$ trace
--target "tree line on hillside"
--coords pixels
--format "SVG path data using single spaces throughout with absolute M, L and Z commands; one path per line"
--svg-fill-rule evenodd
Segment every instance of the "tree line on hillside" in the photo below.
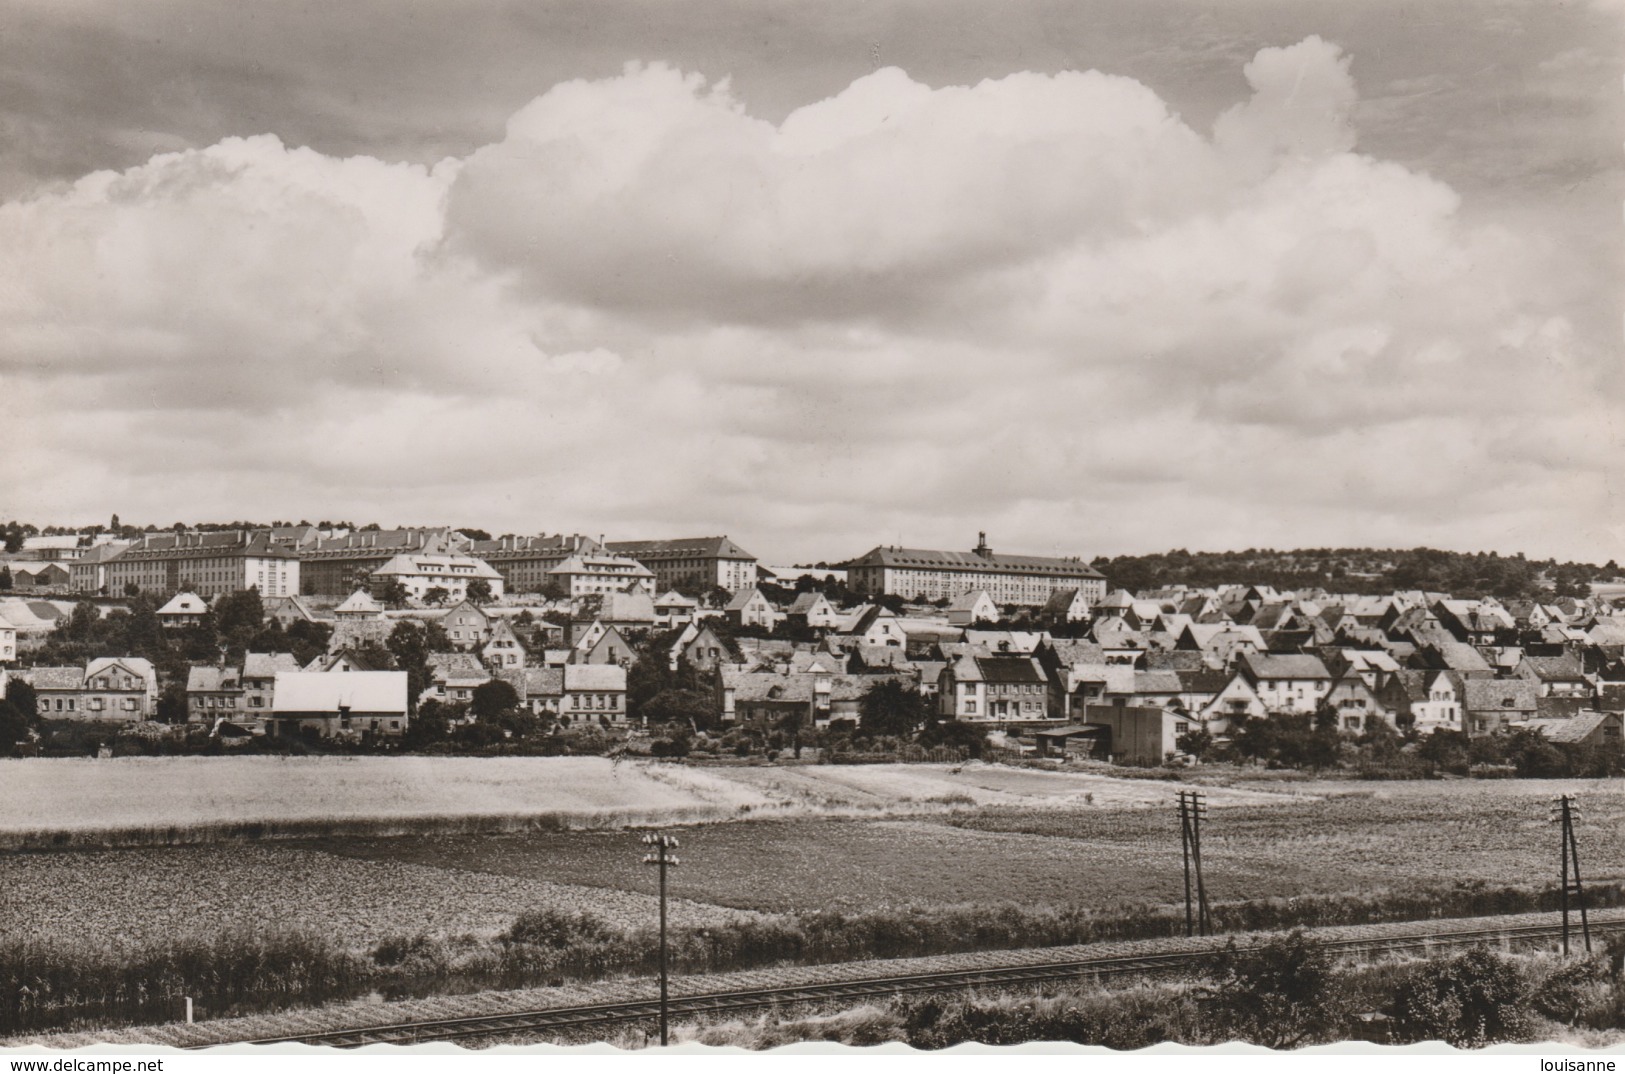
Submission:
M 1588 596 L 1591 582 L 1610 581 L 1621 573 L 1613 559 L 1601 566 L 1583 563 L 1531 560 L 1522 555 L 1502 556 L 1496 553 L 1460 553 L 1425 548 L 1390 550 L 1356 548 L 1295 550 L 1250 549 L 1237 552 L 1190 552 L 1182 549 L 1156 554 L 1097 558 L 1092 564 L 1107 576 L 1109 586 L 1137 592 L 1179 585 L 1206 587 L 1240 584 L 1295 590 L 1318 587 L 1333 592 L 1351 592 L 1376 595 L 1403 589 L 1510 598 Z

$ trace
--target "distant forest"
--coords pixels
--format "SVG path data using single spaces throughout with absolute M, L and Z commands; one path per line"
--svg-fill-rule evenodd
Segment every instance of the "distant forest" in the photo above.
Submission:
M 1352 549 L 1279 550 L 1263 549 L 1214 553 L 1179 550 L 1151 555 L 1096 558 L 1093 565 L 1107 576 L 1109 587 L 1137 592 L 1171 586 L 1261 585 L 1292 590 L 1320 587 L 1334 593 L 1384 594 L 1396 590 L 1419 590 L 1451 593 L 1458 596 L 1494 596 L 1502 598 L 1589 596 L 1591 583 L 1613 581 L 1621 572 L 1613 559 L 1604 565 L 1530 560 L 1522 555 L 1502 556 L 1495 553 L 1461 553 L 1422 548 L 1407 550 Z

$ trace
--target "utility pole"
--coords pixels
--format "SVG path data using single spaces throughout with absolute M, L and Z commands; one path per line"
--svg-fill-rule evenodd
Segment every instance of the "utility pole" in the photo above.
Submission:
M 1562 938 L 1564 955 L 1570 954 L 1570 896 L 1572 895 L 1579 911 L 1583 940 L 1587 954 L 1592 951 L 1583 887 L 1581 881 L 1573 819 L 1580 812 L 1570 795 L 1562 795 L 1553 800 L 1554 805 L 1550 819 L 1560 824 L 1561 887 L 1560 902 L 1562 917 Z
M 1212 930 L 1202 868 L 1200 838 L 1200 825 L 1207 809 L 1202 795 L 1195 791 L 1179 791 L 1178 796 L 1178 811 L 1180 819 L 1184 865 L 1186 920 L 1186 935 L 1209 935 Z M 1193 902 L 1193 875 L 1195 885 Z
M 659 870 L 659 966 L 660 988 L 659 1014 L 660 1044 L 667 1047 L 669 1040 L 668 993 L 667 891 L 667 870 L 680 864 L 679 859 L 669 853 L 679 846 L 677 837 L 659 833 L 648 833 L 643 836 L 642 842 L 654 849 L 643 857 L 643 864 L 657 866 Z

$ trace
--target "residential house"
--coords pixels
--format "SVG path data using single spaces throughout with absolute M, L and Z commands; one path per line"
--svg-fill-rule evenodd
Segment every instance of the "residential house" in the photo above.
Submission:
M 974 655 L 968 654 L 946 664 L 939 680 L 939 711 L 943 716 L 970 722 L 1034 722 L 1050 719 L 1048 682 L 1041 664 L 1032 655 L 1012 654 Z
M 838 633 L 841 638 L 853 643 L 859 642 L 870 645 L 888 645 L 906 648 L 906 635 L 895 613 L 883 605 L 865 605 L 844 618 Z
M 563 691 L 560 707 L 561 720 L 572 722 L 590 720 L 605 724 L 624 723 L 627 717 L 626 704 L 627 671 L 625 667 L 612 663 L 570 664 L 563 668 Z
M 271 710 L 274 693 L 276 675 L 285 672 L 295 672 L 301 670 L 294 655 L 286 652 L 268 653 L 246 652 L 241 672 L 241 678 L 245 713 L 250 720 L 262 721 Z
M 1090 606 L 1088 598 L 1084 590 L 1078 587 L 1057 588 L 1042 608 L 1041 615 L 1045 620 L 1059 622 L 1073 623 L 1087 621 L 1090 617 Z
M 466 600 L 451 608 L 440 620 L 440 625 L 453 645 L 459 649 L 474 650 L 482 648 L 491 637 L 492 619 L 478 606 Z
M 592 632 L 592 642 L 575 645 L 571 664 L 576 665 L 611 665 L 629 669 L 636 659 L 636 651 L 623 635 L 615 627 L 609 626 L 602 630 Z
M 770 729 L 791 721 L 804 728 L 823 727 L 833 720 L 846 720 L 859 724 L 861 699 L 877 679 L 844 675 L 819 667 L 809 671 L 749 671 L 725 667 L 718 677 L 717 700 L 719 718 L 724 724 Z
M 688 625 L 670 649 L 670 660 L 673 671 L 681 664 L 707 671 L 714 670 L 719 664 L 736 662 L 736 657 L 728 645 L 710 626 L 696 622 Z
M 408 675 L 403 671 L 301 672 L 279 672 L 275 677 L 271 715 L 266 731 L 274 737 L 295 738 L 313 734 L 323 738 L 388 739 L 403 735 L 408 725 Z
M 6 664 L 16 661 L 18 648 L 18 631 L 0 609 L 0 664 Z
M 510 624 L 504 619 L 494 619 L 488 637 L 481 649 L 481 654 L 486 665 L 496 671 L 504 671 L 522 667 L 527 663 L 527 651 Z
M 94 658 L 82 669 L 75 667 L 41 667 L 11 671 L 8 678 L 31 683 L 36 693 L 39 714 L 43 717 L 134 722 L 149 720 L 155 715 L 158 693 L 156 670 L 148 660 L 134 657 Z
M 524 707 L 537 716 L 559 717 L 562 708 L 564 695 L 564 667 L 528 667 L 503 676 L 514 685 Z
M 974 626 L 979 623 L 995 623 L 1002 617 L 999 608 L 985 589 L 977 589 L 962 594 L 955 598 L 946 611 L 949 625 L 964 628 Z
M 1334 680 L 1324 663 L 1316 656 L 1300 654 L 1248 653 L 1239 656 L 1235 673 L 1248 681 L 1267 711 L 1274 713 L 1313 713 L 1329 694 Z
M 1378 690 L 1378 699 L 1391 714 L 1398 727 L 1414 727 L 1420 734 L 1428 734 L 1437 729 L 1463 730 L 1463 691 L 1457 678 L 1451 672 L 1441 669 L 1426 670 L 1401 668 L 1384 677 Z
M 1357 674 L 1350 672 L 1336 679 L 1322 702 L 1336 712 L 1340 731 L 1362 733 L 1371 729 L 1376 721 L 1387 719 L 1388 715 L 1386 708 L 1374 690 Z
M 1572 717 L 1555 719 L 1538 718 L 1513 725 L 1521 729 L 1534 730 L 1550 741 L 1563 744 L 1599 748 L 1618 753 L 1625 747 L 1625 714 L 1618 711 L 1583 710 Z
M 1586 675 L 1579 660 L 1570 654 L 1554 656 L 1529 655 L 1525 653 L 1514 674 L 1537 683 L 1537 697 L 1589 698 L 1595 697 L 1595 686 L 1590 677 Z
M 269 598 L 262 597 L 262 607 L 268 621 L 274 621 L 285 630 L 298 622 L 319 622 L 323 620 L 317 616 L 306 599 L 298 595 Z
M 725 607 L 724 611 L 730 623 L 737 628 L 753 628 L 771 631 L 779 619 L 778 611 L 759 589 L 752 587 L 741 590 L 732 597 Z
M 655 599 L 653 603 L 656 625 L 673 628 L 683 627 L 694 620 L 699 607 L 699 602 L 674 590 L 669 590 L 663 595 Z
M 234 721 L 246 710 L 241 669 L 222 664 L 189 668 L 186 689 L 188 722 L 212 724 L 218 717 Z
M 1432 607 L 1433 614 L 1441 626 L 1458 641 L 1470 645 L 1492 645 L 1500 632 L 1514 632 L 1516 628 L 1513 619 L 1500 607 L 1486 602 L 1448 599 L 1436 602 Z
M 157 610 L 156 615 L 161 625 L 167 628 L 185 628 L 201 622 L 210 609 L 207 602 L 195 592 L 182 591 L 176 593 L 168 602 Z
M 623 633 L 649 631 L 655 627 L 658 617 L 652 598 L 648 592 L 638 591 L 605 593 L 601 598 L 597 618 L 608 626 L 612 626 Z
M 479 654 L 468 652 L 430 653 L 427 658 L 428 682 L 420 697 L 420 704 L 425 700 L 434 700 L 444 704 L 463 705 L 471 703 L 474 690 L 492 678 L 491 673 Z
M 1486 678 L 1467 678 L 1462 681 L 1464 722 L 1463 729 L 1473 736 L 1492 734 L 1505 729 L 1512 724 L 1538 718 L 1537 687 L 1532 680 L 1517 678 L 1500 679 Z
M 811 590 L 799 594 L 786 613 L 786 619 L 794 625 L 804 628 L 819 630 L 835 629 L 840 624 L 840 615 L 822 592 Z

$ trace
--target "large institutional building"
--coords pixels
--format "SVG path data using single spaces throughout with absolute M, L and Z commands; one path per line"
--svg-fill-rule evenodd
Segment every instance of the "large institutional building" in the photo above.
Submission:
M 643 541 L 611 541 L 605 546 L 609 551 L 635 559 L 654 573 L 657 587 L 663 591 L 678 586 L 705 588 L 716 586 L 733 593 L 754 587 L 757 583 L 757 559 L 726 536 Z
M 985 532 L 974 550 L 967 552 L 912 549 L 889 546 L 878 547 L 846 563 L 848 585 L 854 592 L 872 596 L 890 594 L 906 598 L 951 599 L 976 590 L 985 590 L 998 605 L 1044 605 L 1059 590 L 1079 590 L 1090 606 L 1105 598 L 1106 577 L 1079 557 L 1049 557 L 997 554 L 988 547 Z
M 103 580 L 107 593 L 123 594 L 131 584 L 142 593 L 168 594 L 186 586 L 203 598 L 257 587 L 263 597 L 291 596 L 300 593 L 301 563 L 294 549 L 275 542 L 267 532 L 222 531 L 218 532 L 151 533 L 101 564 L 106 568 Z
M 604 546 L 598 541 L 583 535 L 543 534 L 536 536 L 505 536 L 489 540 L 478 540 L 473 543 L 472 552 L 500 573 L 510 593 L 538 592 L 561 581 L 550 573 L 573 556 L 595 556 L 604 552 Z
M 445 528 L 364 530 L 314 542 L 299 550 L 305 593 L 344 596 L 363 586 L 371 574 L 403 554 L 412 557 L 437 557 L 448 570 L 416 573 L 430 575 L 483 577 L 484 573 L 471 570 L 477 562 L 468 554 L 472 542 L 457 531 Z M 470 568 L 470 571 L 453 572 L 449 569 L 453 565 Z

